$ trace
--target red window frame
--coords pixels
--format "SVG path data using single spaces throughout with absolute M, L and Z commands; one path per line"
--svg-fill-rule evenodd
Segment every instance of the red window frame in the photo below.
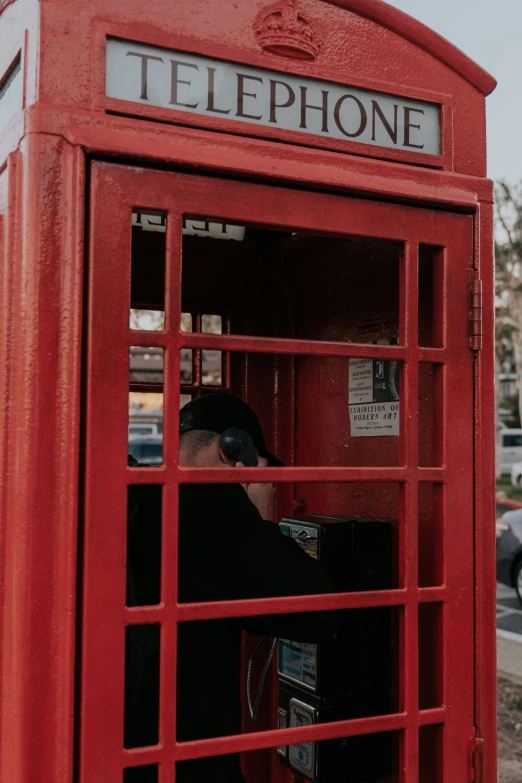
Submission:
M 473 735 L 473 427 L 472 357 L 468 347 L 468 287 L 473 235 L 471 216 L 315 193 L 95 162 L 92 166 L 86 449 L 80 779 L 84 783 L 115 783 L 125 767 L 160 764 L 160 783 L 174 783 L 176 761 L 351 735 L 391 731 L 401 732 L 400 783 L 418 783 L 419 727 L 444 726 L 443 781 L 465 780 L 470 765 L 469 740 Z M 181 468 L 178 459 L 180 350 L 184 348 L 257 353 L 377 358 L 403 362 L 401 401 L 401 459 L 399 467 L 299 467 L 255 469 L 256 482 L 398 482 L 401 487 L 399 538 L 399 588 L 384 591 L 198 604 L 177 604 L 178 484 L 251 481 L 253 469 Z M 282 612 L 395 605 L 400 611 L 400 711 L 391 715 L 182 743 L 175 743 L 177 622 Z M 334 234 L 354 234 L 402 241 L 402 247 L 399 346 L 387 346 L 180 332 L 182 214 L 214 216 L 235 223 L 256 223 Z M 123 749 L 123 675 L 125 626 L 158 622 L 162 625 L 160 743 L 153 748 Z M 165 349 L 165 425 L 164 466 L 128 469 L 126 461 L 127 430 L 128 354 L 131 345 L 156 346 Z M 160 332 L 139 332 L 128 329 L 131 242 L 128 222 L 134 206 L 167 212 L 166 328 Z M 163 490 L 162 602 L 155 607 L 125 607 L 126 497 L 128 484 L 162 484 Z M 440 586 L 418 587 L 418 490 L 420 481 L 441 485 L 444 514 L 444 559 Z M 444 641 L 439 661 L 444 683 L 444 700 L 438 708 L 419 710 L 418 609 L 421 603 L 437 603 L 443 608 Z M 441 467 L 418 467 L 418 363 L 441 364 L 443 459 Z M 418 347 L 418 256 L 421 243 L 444 248 L 444 294 L 435 305 L 444 343 L 440 348 Z M 451 335 L 445 303 L 449 291 L 452 297 Z
M 222 384 L 204 384 L 202 377 L 203 368 L 202 349 L 194 349 L 192 353 L 192 381 L 188 383 L 181 382 L 180 388 L 182 394 L 186 394 L 194 398 L 206 393 L 217 392 L 229 393 L 231 388 L 230 365 L 230 353 L 221 351 L 222 359 Z M 197 307 L 184 307 L 184 312 L 190 314 L 192 318 L 192 328 L 189 333 L 194 334 L 203 334 L 202 325 L 203 315 L 216 315 L 222 318 L 222 334 L 230 334 L 230 314 L 225 311 L 218 311 L 217 309 Z

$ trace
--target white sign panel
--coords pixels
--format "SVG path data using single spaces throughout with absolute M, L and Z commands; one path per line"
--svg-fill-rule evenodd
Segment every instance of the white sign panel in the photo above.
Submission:
M 325 138 L 357 142 L 384 148 L 435 155 L 441 154 L 440 124 L 440 105 L 433 104 L 312 79 L 255 68 L 195 55 L 112 39 L 108 39 L 106 55 L 106 95 L 111 98 L 167 109 L 301 133 Z
M 279 648 L 279 673 L 284 677 L 314 690 L 316 689 L 317 681 L 317 644 L 295 642 L 281 638 Z
M 288 759 L 290 764 L 293 768 L 305 773 L 308 776 L 315 777 L 315 756 L 316 744 L 313 742 L 303 742 L 289 747 Z M 311 706 L 300 701 L 293 697 L 290 702 L 290 728 L 312 725 L 316 723 L 316 714 L 315 709 Z
M 16 112 L 22 108 L 22 70 L 20 62 L 14 69 L 0 90 L 0 132 L 4 129 Z
M 399 436 L 400 416 L 398 382 L 399 369 L 397 361 L 390 361 L 359 359 L 351 359 L 349 363 L 349 406 L 351 430 L 351 437 Z
M 213 220 L 184 217 L 182 232 L 183 236 L 200 236 L 214 239 L 243 241 L 245 237 L 245 227 L 226 224 Z M 132 214 L 132 227 L 146 232 L 161 233 L 166 233 L 166 215 L 162 213 L 135 209 Z

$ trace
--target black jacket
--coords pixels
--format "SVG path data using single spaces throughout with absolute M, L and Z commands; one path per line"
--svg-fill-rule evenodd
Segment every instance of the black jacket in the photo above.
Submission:
M 179 557 L 179 602 L 218 601 L 334 592 L 334 587 L 322 566 L 306 554 L 273 523 L 263 520 L 240 485 L 191 485 L 180 488 Z M 333 613 L 316 612 L 185 623 L 179 624 L 178 633 L 177 740 L 184 741 L 241 733 L 241 709 L 239 692 L 241 634 L 244 629 L 254 635 L 291 638 L 296 641 L 312 642 L 331 638 L 334 632 Z M 150 628 L 130 630 L 134 636 L 127 645 L 127 677 L 126 746 L 157 742 L 157 699 L 150 694 L 158 692 L 159 630 Z M 141 488 L 134 488 L 140 495 L 130 499 L 128 603 L 158 602 L 158 578 L 154 571 L 159 561 L 159 541 L 160 495 Z M 177 779 L 182 783 L 244 783 L 236 755 L 186 762 L 178 766 Z

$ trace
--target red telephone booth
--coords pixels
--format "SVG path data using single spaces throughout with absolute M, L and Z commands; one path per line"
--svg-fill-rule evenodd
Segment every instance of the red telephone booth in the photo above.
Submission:
M 496 86 L 492 78 L 444 39 L 381 0 L 242 0 L 112 3 L 107 0 L 5 0 L 0 3 L 0 246 L 2 257 L 0 376 L 3 403 L 0 560 L 2 589 L 0 778 L 11 783 L 132 783 L 143 770 L 159 783 L 172 783 L 185 761 L 239 753 L 247 783 L 344 780 L 353 783 L 492 783 L 496 782 L 492 186 L 486 178 L 485 98 Z M 180 485 L 253 480 L 277 484 L 276 518 L 314 554 L 331 546 L 342 585 L 331 594 L 182 603 L 178 598 L 178 493 Z M 336 711 L 317 687 L 318 650 L 281 640 L 278 663 L 269 668 L 256 722 L 243 709 L 243 734 L 176 741 L 176 690 L 185 675 L 176 655 L 179 629 L 199 623 L 207 647 L 204 666 L 213 667 L 212 621 L 334 611 L 347 618 L 346 654 L 321 675 L 332 687 L 358 693 L 353 711 Z M 233 393 L 251 404 L 284 468 L 188 468 L 179 466 L 179 401 L 217 392 Z M 157 718 L 149 742 L 126 742 L 128 646 L 137 627 L 158 639 Z M 130 600 L 127 574 L 129 498 L 144 489 L 159 508 L 149 601 Z M 257 640 L 244 634 L 242 696 L 246 702 L 246 667 Z M 148 425 L 147 435 L 129 434 L 129 409 Z

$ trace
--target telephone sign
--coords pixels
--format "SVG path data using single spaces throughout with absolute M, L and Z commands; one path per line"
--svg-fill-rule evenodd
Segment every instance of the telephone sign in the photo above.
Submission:
M 430 155 L 439 155 L 441 151 L 440 132 L 441 109 L 438 105 L 313 79 L 309 79 L 217 60 L 182 52 L 170 51 L 109 38 L 107 42 L 107 97 L 211 117 L 225 117 L 234 121 L 330 138 L 340 139 L 400 150 L 414 150 Z

